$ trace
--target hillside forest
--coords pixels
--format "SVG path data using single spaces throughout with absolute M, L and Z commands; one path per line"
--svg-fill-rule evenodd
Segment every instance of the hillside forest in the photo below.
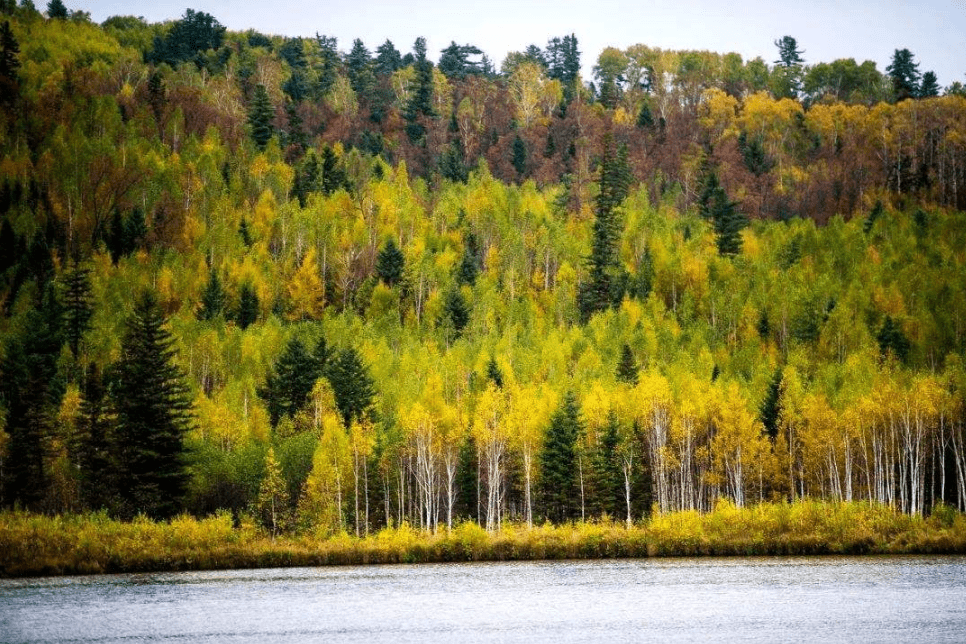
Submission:
M 227 31 L 213 16 L 193 10 L 160 25 L 121 15 L 100 24 L 54 0 L 41 13 L 30 0 L 3 0 L 0 7 L 0 496 L 3 507 L 53 514 L 104 510 L 121 518 L 230 513 L 255 519 L 271 531 L 360 534 L 403 523 L 430 530 L 472 520 L 484 527 L 609 518 L 631 524 L 653 513 L 807 499 L 875 502 L 909 514 L 926 514 L 939 503 L 966 509 L 966 89 L 957 81 L 945 89 L 901 47 L 883 71 L 867 60 L 808 61 L 793 36 L 777 38 L 775 62 L 704 51 L 667 51 L 644 45 L 600 51 L 590 79 L 582 78 L 579 40 L 565 34 L 493 62 L 472 43 L 427 52 L 425 39 L 398 45 Z

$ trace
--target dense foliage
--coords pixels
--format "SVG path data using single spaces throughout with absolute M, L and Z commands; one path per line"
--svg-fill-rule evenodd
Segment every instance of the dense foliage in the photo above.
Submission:
M 3 6 L 0 143 L 0 495 L 3 505 L 49 512 L 104 508 L 116 515 L 231 512 L 259 517 L 274 534 L 286 529 L 361 533 L 406 521 L 430 528 L 468 518 L 494 530 L 504 522 L 613 517 L 630 523 L 649 513 L 805 497 L 879 502 L 916 515 L 940 502 L 966 505 L 966 99 L 956 84 L 941 97 L 903 49 L 885 74 L 850 60 L 808 65 L 793 37 L 779 39 L 779 61 L 638 46 L 601 52 L 592 86 L 581 83 L 578 41 L 569 35 L 506 57 L 499 74 L 476 46 L 451 44 L 435 66 L 422 38 L 406 56 L 388 41 L 371 53 L 360 40 L 344 55 L 333 38 L 298 39 L 226 31 L 213 17 L 192 11 L 162 26 L 123 16 L 95 26 L 82 11 L 48 19 L 30 7 Z

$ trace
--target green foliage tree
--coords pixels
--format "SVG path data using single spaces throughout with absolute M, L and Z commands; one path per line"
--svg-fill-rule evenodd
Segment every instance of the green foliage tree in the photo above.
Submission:
M 19 74 L 20 62 L 19 55 L 21 50 L 8 20 L 0 24 L 0 104 L 9 106 L 13 104 L 19 92 Z
M 918 98 L 926 98 L 939 96 L 940 90 L 935 72 L 931 71 L 928 71 L 923 74 L 920 87 L 918 93 Z
M 574 518 L 577 508 L 574 499 L 579 498 L 577 474 L 577 440 L 582 431 L 579 406 L 574 392 L 567 392 L 561 405 L 552 416 L 542 451 L 539 457 L 541 475 L 539 488 L 545 516 L 555 522 L 562 522 Z
M 401 282 L 403 276 L 405 265 L 405 257 L 396 245 L 393 239 L 389 238 L 382 250 L 378 253 L 376 264 L 376 273 L 380 280 L 388 286 L 392 287 Z
M 374 64 L 371 54 L 360 39 L 355 39 L 351 50 L 346 56 L 345 62 L 346 70 L 351 86 L 361 100 L 367 102 L 371 101 L 376 81 L 374 70 Z
M 253 287 L 250 283 L 246 282 L 241 285 L 239 295 L 239 306 L 236 320 L 240 328 L 244 330 L 257 321 L 259 315 L 260 305 L 258 297 Z
M 81 339 L 90 326 L 90 322 L 93 315 L 93 300 L 91 290 L 90 271 L 88 267 L 74 263 L 64 276 L 63 280 L 64 326 L 65 336 L 74 358 L 78 357 Z
M 719 254 L 723 256 L 731 256 L 740 254 L 742 247 L 740 231 L 748 225 L 747 219 L 737 208 L 737 203 L 729 199 L 724 189 L 720 184 L 716 170 L 710 169 L 705 175 L 703 187 L 699 202 L 700 215 L 712 221 L 716 237 L 716 242 Z
M 906 362 L 911 348 L 911 344 L 902 329 L 901 325 L 893 318 L 887 315 L 876 336 L 882 356 L 893 355 L 901 364 Z
M 185 61 L 196 60 L 200 54 L 209 50 L 216 50 L 222 45 L 226 29 L 212 15 L 187 8 L 182 18 L 174 23 L 164 38 L 156 36 L 150 58 L 155 63 L 167 63 L 173 67 Z
M 136 298 L 133 311 L 126 321 L 121 346 L 121 354 L 112 376 L 111 397 L 117 420 L 113 443 L 117 467 L 117 486 L 121 515 L 129 517 L 142 513 L 153 518 L 169 518 L 181 510 L 188 477 L 184 439 L 191 422 L 191 397 L 181 369 L 177 364 L 173 338 L 166 328 L 163 314 L 154 292 L 146 291 Z
M 905 48 L 895 50 L 890 65 L 885 67 L 893 86 L 894 101 L 898 102 L 918 96 L 920 87 L 920 74 L 918 66 L 911 51 Z
M 475 283 L 482 264 L 480 250 L 476 236 L 472 233 L 467 233 L 464 246 L 464 250 L 460 264 L 457 270 L 457 284 L 473 286 Z
M 70 16 L 70 12 L 61 0 L 50 0 L 47 5 L 47 14 L 50 19 L 54 19 L 67 20 Z
M 385 76 L 389 76 L 402 67 L 402 56 L 391 41 L 387 39 L 386 42 L 379 46 L 376 50 L 375 69 L 377 74 Z
M 491 357 L 487 365 L 487 379 L 493 382 L 493 383 L 497 388 L 502 389 L 504 377 L 502 372 L 496 362 L 495 357 Z
M 433 65 L 426 57 L 426 42 L 424 38 L 420 37 L 415 40 L 414 49 L 415 58 L 413 63 L 416 74 L 412 95 L 406 106 L 404 116 L 407 123 L 406 131 L 411 143 L 424 143 L 425 127 L 421 122 L 421 118 L 434 118 L 436 115 L 432 105 L 433 87 Z
M 248 122 L 251 129 L 251 138 L 259 149 L 264 149 L 267 144 L 274 134 L 274 109 L 265 87 L 260 84 L 255 87 L 254 95 L 248 113 Z
M 511 162 L 518 175 L 522 177 L 525 174 L 527 166 L 527 151 L 526 146 L 522 138 L 518 134 L 514 139 L 512 149 L 512 157 Z
M 443 49 L 439 62 L 439 69 L 446 77 L 460 80 L 464 79 L 469 75 L 479 75 L 483 73 L 482 62 L 470 60 L 470 56 L 477 56 L 483 53 L 480 49 L 472 45 L 457 45 L 454 40 L 447 48 Z
M 310 353 L 299 338 L 293 337 L 288 342 L 282 353 L 277 360 L 263 387 L 259 388 L 257 393 L 266 402 L 271 424 L 275 427 L 283 416 L 291 418 L 305 405 L 316 382 L 325 372 L 329 357 L 326 343 L 323 337 L 319 340 L 314 351 Z
M 621 349 L 621 353 L 616 370 L 616 377 L 619 382 L 630 384 L 637 384 L 638 380 L 638 366 L 629 345 L 624 343 Z
M 580 65 L 580 52 L 578 48 L 578 41 L 574 33 L 562 38 L 553 38 L 549 41 L 544 54 L 547 68 L 547 74 L 549 78 L 559 80 L 564 87 L 564 103 L 569 103 L 575 99 L 579 91 Z
M 350 427 L 353 421 L 357 421 L 371 414 L 376 392 L 368 370 L 356 350 L 350 346 L 341 350 L 329 364 L 326 373 L 332 386 L 336 406 L 345 426 Z
M 453 288 L 447 293 L 441 318 L 440 325 L 450 333 L 454 339 L 460 337 L 470 318 L 470 310 L 459 288 Z
M 594 479 L 593 484 L 596 494 L 596 506 L 610 517 L 615 518 L 621 515 L 625 509 L 624 483 L 618 450 L 620 442 L 620 422 L 616 413 L 612 409 L 608 414 L 607 421 L 601 433 L 599 444 L 593 455 L 593 467 Z
M 224 314 L 226 303 L 226 295 L 217 271 L 212 267 L 209 273 L 209 277 L 202 295 L 201 302 L 201 307 L 198 311 L 197 315 L 199 320 L 206 321 L 215 320 Z
M 115 483 L 115 468 L 112 458 L 113 450 L 111 441 L 113 428 L 113 415 L 111 414 L 107 388 L 103 380 L 100 368 L 95 364 L 88 369 L 83 382 L 80 426 L 82 441 L 77 461 L 80 478 L 80 495 L 83 506 L 90 510 L 110 509 L 114 503 L 117 493 Z
M 769 384 L 764 398 L 759 409 L 759 418 L 764 428 L 766 433 L 774 443 L 779 433 L 782 410 L 783 375 L 781 367 L 776 371 Z

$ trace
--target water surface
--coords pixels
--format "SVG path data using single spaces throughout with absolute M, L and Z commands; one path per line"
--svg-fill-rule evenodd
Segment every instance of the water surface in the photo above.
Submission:
M 323 642 L 527 641 L 560 643 L 583 641 L 713 641 L 966 642 L 966 557 L 866 557 L 862 558 L 728 558 L 452 564 L 277 569 L 0 580 L 0 638 L 4 642 Z

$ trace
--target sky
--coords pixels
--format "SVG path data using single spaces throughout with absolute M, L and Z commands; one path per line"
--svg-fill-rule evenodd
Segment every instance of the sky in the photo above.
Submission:
M 966 2 L 962 0 L 928 0 L 917 2 L 890 0 L 651 0 L 640 2 L 624 0 L 488 0 L 478 1 L 434 0 L 315 0 L 273 0 L 254 2 L 231 0 L 156 0 L 149 2 L 126 0 L 65 0 L 67 8 L 88 11 L 96 23 L 114 15 L 138 15 L 153 23 L 182 17 L 186 7 L 209 13 L 231 30 L 253 29 L 268 34 L 311 37 L 317 33 L 337 37 L 340 50 L 348 51 L 357 37 L 372 51 L 389 38 L 402 53 L 410 52 L 416 37 L 426 37 L 430 58 L 438 61 L 439 51 L 452 42 L 479 46 L 498 67 L 508 52 L 522 50 L 531 43 L 544 48 L 549 38 L 574 33 L 577 37 L 586 80 L 591 80 L 591 70 L 600 52 L 608 45 L 622 49 L 638 43 L 665 49 L 699 49 L 722 53 L 737 52 L 747 60 L 760 56 L 770 64 L 778 57 L 774 41 L 787 34 L 796 38 L 807 64 L 853 57 L 858 63 L 872 59 L 883 72 L 896 49 L 908 48 L 918 61 L 920 72 L 935 71 L 943 88 L 955 81 L 966 83 Z

